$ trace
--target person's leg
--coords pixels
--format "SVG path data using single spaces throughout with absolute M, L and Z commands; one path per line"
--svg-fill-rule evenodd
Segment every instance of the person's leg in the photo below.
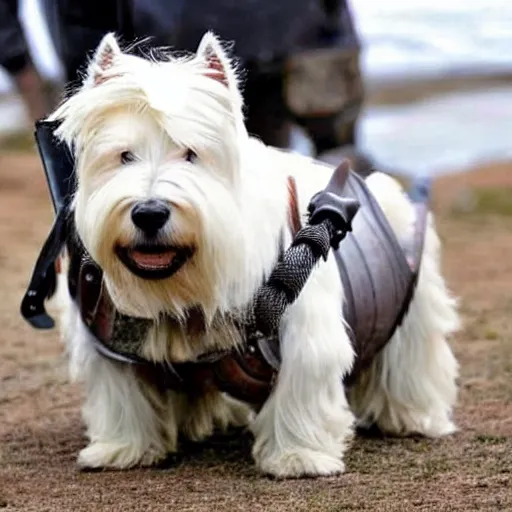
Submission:
M 42 7 L 54 45 L 63 65 L 66 82 L 77 86 L 81 80 L 81 72 L 84 68 L 90 55 L 98 45 L 104 35 L 109 31 L 121 32 L 120 21 L 121 8 L 127 2 L 120 0 L 42 0 Z
M 268 145 L 284 148 L 289 147 L 291 126 L 290 118 L 283 95 L 283 77 L 279 71 L 263 72 L 254 65 L 248 64 L 245 84 L 243 92 L 246 109 L 246 126 L 249 133 L 259 138 Z
M 297 120 L 307 132 L 314 144 L 317 154 L 342 146 L 348 145 L 352 146 L 356 146 L 356 121 L 344 122 L 340 122 L 339 116 L 333 115 L 334 116 L 303 118 Z
M 49 112 L 50 107 L 46 92 L 44 83 L 40 75 L 30 60 L 27 60 L 27 64 L 18 72 L 12 75 L 17 88 L 22 98 L 30 118 L 34 122 L 45 117 Z
M 337 77 L 333 84 L 326 84 L 329 94 L 335 96 L 339 94 L 339 104 L 337 110 L 328 115 L 305 115 L 297 116 L 296 121 L 304 127 L 313 141 L 318 154 L 340 147 L 347 146 L 357 147 L 357 126 L 362 110 L 364 99 L 364 90 L 359 59 L 359 52 L 356 47 L 353 51 L 349 51 L 338 64 L 342 66 L 342 75 Z
M 44 88 L 43 82 L 37 70 L 33 65 L 23 30 L 18 18 L 18 6 L 16 1 L 10 1 L 2 0 L 0 4 L 0 64 L 11 76 L 22 98 L 32 120 L 40 119 L 46 115 L 49 107 Z
M 334 98 L 338 97 L 337 106 L 331 115 L 318 116 L 318 112 L 308 115 L 303 112 L 296 120 L 301 124 L 313 141 L 318 155 L 336 148 L 350 146 L 356 149 L 358 145 L 357 136 L 357 124 L 359 120 L 365 95 L 360 61 L 361 43 L 360 37 L 357 31 L 349 0 L 324 0 L 323 4 L 325 9 L 326 23 L 320 32 L 318 44 L 319 62 L 322 63 L 322 55 L 325 50 L 327 61 L 323 64 L 304 68 L 316 77 L 320 76 L 320 89 L 313 79 L 312 84 L 317 85 L 310 90 L 313 95 L 326 93 L 332 105 Z M 335 60 L 329 65 L 329 52 Z

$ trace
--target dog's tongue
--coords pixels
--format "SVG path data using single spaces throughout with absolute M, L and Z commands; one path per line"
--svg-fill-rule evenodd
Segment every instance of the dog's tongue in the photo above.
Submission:
M 155 268 L 159 268 L 168 267 L 172 262 L 175 256 L 175 252 L 171 250 L 159 253 L 147 253 L 133 250 L 131 254 L 132 258 L 138 265 L 142 267 Z

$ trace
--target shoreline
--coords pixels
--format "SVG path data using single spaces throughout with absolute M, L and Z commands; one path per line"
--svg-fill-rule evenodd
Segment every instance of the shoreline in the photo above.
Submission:
M 370 106 L 401 106 L 439 96 L 455 93 L 480 92 L 494 88 L 512 86 L 512 70 L 493 73 L 476 73 L 472 71 L 461 70 L 437 75 L 430 74 L 423 76 L 418 75 L 406 77 L 389 77 L 372 79 L 365 82 L 366 104 Z
M 512 152 L 506 135 L 512 127 L 512 73 L 483 74 L 459 71 L 441 76 L 417 77 L 400 77 L 366 81 L 366 97 L 358 128 L 358 148 L 374 160 L 376 166 L 386 172 L 391 169 L 393 174 L 405 176 L 427 174 L 433 176 L 457 173 L 458 169 L 476 166 L 488 162 L 510 161 Z M 33 130 L 20 97 L 16 93 L 0 94 L 0 149 L 7 150 L 29 149 L 34 147 Z M 293 148 L 301 153 L 310 154 L 310 142 L 298 128 L 292 142 Z M 47 82 L 46 87 L 56 99 L 58 85 Z

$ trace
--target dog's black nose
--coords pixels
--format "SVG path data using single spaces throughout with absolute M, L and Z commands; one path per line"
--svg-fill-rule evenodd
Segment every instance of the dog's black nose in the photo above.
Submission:
M 146 234 L 151 236 L 156 234 L 166 223 L 170 216 L 170 209 L 164 201 L 155 199 L 150 199 L 150 200 L 139 202 L 133 206 L 131 213 L 131 217 L 134 224 Z

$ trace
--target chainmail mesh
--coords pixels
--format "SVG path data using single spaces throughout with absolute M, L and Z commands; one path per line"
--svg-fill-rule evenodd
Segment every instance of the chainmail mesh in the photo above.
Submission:
M 117 313 L 114 322 L 112 336 L 109 342 L 110 347 L 122 353 L 133 354 L 142 357 L 142 350 L 143 344 L 147 337 L 148 332 L 153 325 L 153 321 L 148 319 L 133 317 Z
M 318 259 L 320 256 L 325 259 L 330 249 L 332 231 L 334 229 L 331 222 L 326 221 L 325 223 L 311 225 L 307 225 L 298 232 L 293 242 L 292 247 L 301 244 L 305 244 L 311 247 L 312 251 L 314 251 L 314 256 Z
M 259 289 L 254 302 L 254 319 L 257 329 L 268 336 L 278 331 L 281 318 L 287 307 L 297 299 L 318 260 L 321 256 L 326 258 L 329 250 L 334 227 L 331 222 L 327 221 L 317 225 L 308 225 L 299 231 L 294 240 L 293 244 L 284 254 L 281 260 L 276 266 L 267 282 Z

